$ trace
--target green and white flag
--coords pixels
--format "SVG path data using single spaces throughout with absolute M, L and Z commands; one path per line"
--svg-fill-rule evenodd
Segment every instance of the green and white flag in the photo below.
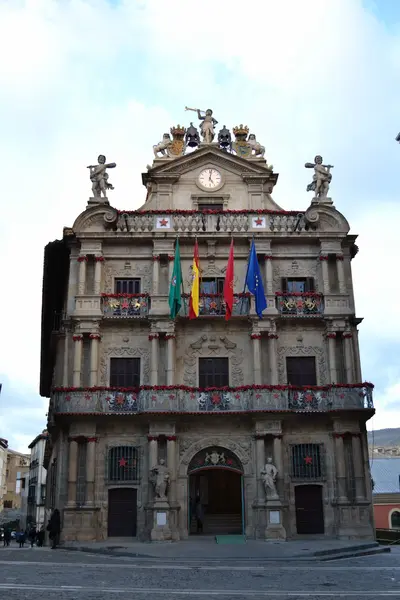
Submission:
M 169 296 L 170 318 L 173 319 L 177 316 L 181 308 L 182 304 L 181 287 L 182 289 L 182 274 L 180 253 L 179 240 L 178 238 L 176 242 L 174 263 L 172 276 L 170 284 Z

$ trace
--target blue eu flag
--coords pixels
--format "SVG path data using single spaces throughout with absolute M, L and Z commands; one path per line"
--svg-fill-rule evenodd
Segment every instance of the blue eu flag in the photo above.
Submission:
M 254 240 L 253 239 L 250 253 L 245 284 L 251 294 L 253 294 L 255 298 L 255 306 L 256 312 L 260 319 L 262 318 L 262 313 L 267 307 L 267 302 L 265 296 L 260 269 L 257 257 Z

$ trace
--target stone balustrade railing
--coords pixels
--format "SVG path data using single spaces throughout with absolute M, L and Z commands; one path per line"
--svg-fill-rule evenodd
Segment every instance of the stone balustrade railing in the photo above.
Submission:
M 204 316 L 225 316 L 226 312 L 226 305 L 222 294 L 204 294 L 200 294 L 199 303 L 199 317 Z M 232 312 L 232 316 L 249 316 L 251 295 L 243 292 L 242 294 L 234 294 Z M 189 316 L 189 295 L 187 294 L 183 296 L 183 303 L 180 312 L 181 316 Z
M 311 413 L 343 410 L 373 409 L 372 384 L 360 383 L 352 385 L 340 385 L 298 389 L 287 386 L 249 386 L 241 388 L 217 388 L 202 391 L 194 388 L 164 387 L 148 387 L 137 390 L 98 388 L 75 389 L 71 388 L 58 388 L 54 390 L 50 409 L 53 414 L 66 413 L 99 413 L 104 414 L 127 413 L 181 413 L 185 414 L 287 411 Z
M 305 231 L 306 224 L 303 213 L 292 212 L 252 211 L 205 211 L 201 212 L 189 210 L 185 211 L 156 212 L 122 212 L 118 214 L 117 223 L 117 228 L 121 231 L 143 232 L 144 233 L 156 231 L 175 232 L 191 232 L 195 233 L 206 232 L 245 232 L 252 231 L 284 232 Z
M 324 307 L 323 294 L 315 292 L 297 293 L 276 292 L 276 307 L 280 314 L 284 316 L 300 316 L 305 317 L 316 316 L 324 314 Z

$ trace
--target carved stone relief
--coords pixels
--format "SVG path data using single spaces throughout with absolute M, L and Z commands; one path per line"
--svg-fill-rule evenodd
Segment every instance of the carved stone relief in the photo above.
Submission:
M 141 381 L 143 385 L 149 385 L 150 359 L 150 354 L 148 350 L 142 348 L 120 347 L 111 346 L 113 347 L 103 348 L 102 354 L 100 362 L 100 386 L 109 386 L 109 372 L 110 358 L 127 356 L 128 357 L 136 357 L 141 358 Z
M 242 464 L 246 475 L 252 474 L 252 442 L 247 438 L 237 438 L 233 441 L 229 436 L 218 436 L 206 437 L 195 436 L 188 438 L 180 438 L 179 445 L 180 457 L 179 476 L 187 476 L 187 468 L 190 462 L 195 455 L 202 450 L 208 447 L 218 446 L 232 451 L 238 458 Z
M 287 383 L 286 370 L 286 357 L 307 356 L 315 356 L 316 360 L 317 374 L 317 385 L 325 385 L 329 383 L 327 367 L 327 362 L 324 348 L 309 346 L 294 346 L 292 347 L 280 347 L 278 350 L 278 371 L 279 383 L 283 385 Z
M 120 278 L 141 277 L 141 291 L 145 293 L 151 293 L 152 267 L 148 264 L 143 263 L 142 261 L 136 262 L 126 261 L 123 265 L 120 260 L 118 263 L 107 265 L 105 269 L 105 276 L 104 281 L 105 293 L 114 293 L 113 282 L 114 278 Z
M 236 344 L 224 336 L 218 336 L 211 334 L 202 336 L 190 345 L 184 355 L 184 374 L 183 379 L 185 385 L 197 387 L 198 359 L 202 357 L 220 356 L 229 358 L 230 374 L 231 385 L 235 387 L 243 385 L 244 379 L 243 370 L 241 366 L 244 358 L 244 354 L 243 350 L 237 348 Z

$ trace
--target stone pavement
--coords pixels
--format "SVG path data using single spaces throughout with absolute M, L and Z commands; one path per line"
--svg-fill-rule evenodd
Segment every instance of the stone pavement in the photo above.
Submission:
M 259 560 L 274 560 L 278 561 L 319 559 L 336 555 L 353 556 L 385 550 L 375 542 L 345 541 L 324 538 L 316 539 L 303 539 L 287 541 L 274 541 L 248 540 L 243 544 L 216 544 L 214 536 L 201 536 L 178 542 L 150 543 L 128 541 L 124 538 L 109 540 L 102 542 L 68 542 L 61 547 L 66 550 L 73 550 L 98 554 L 118 556 L 130 556 L 138 558 L 175 559 L 194 559 L 215 560 L 236 559 Z

